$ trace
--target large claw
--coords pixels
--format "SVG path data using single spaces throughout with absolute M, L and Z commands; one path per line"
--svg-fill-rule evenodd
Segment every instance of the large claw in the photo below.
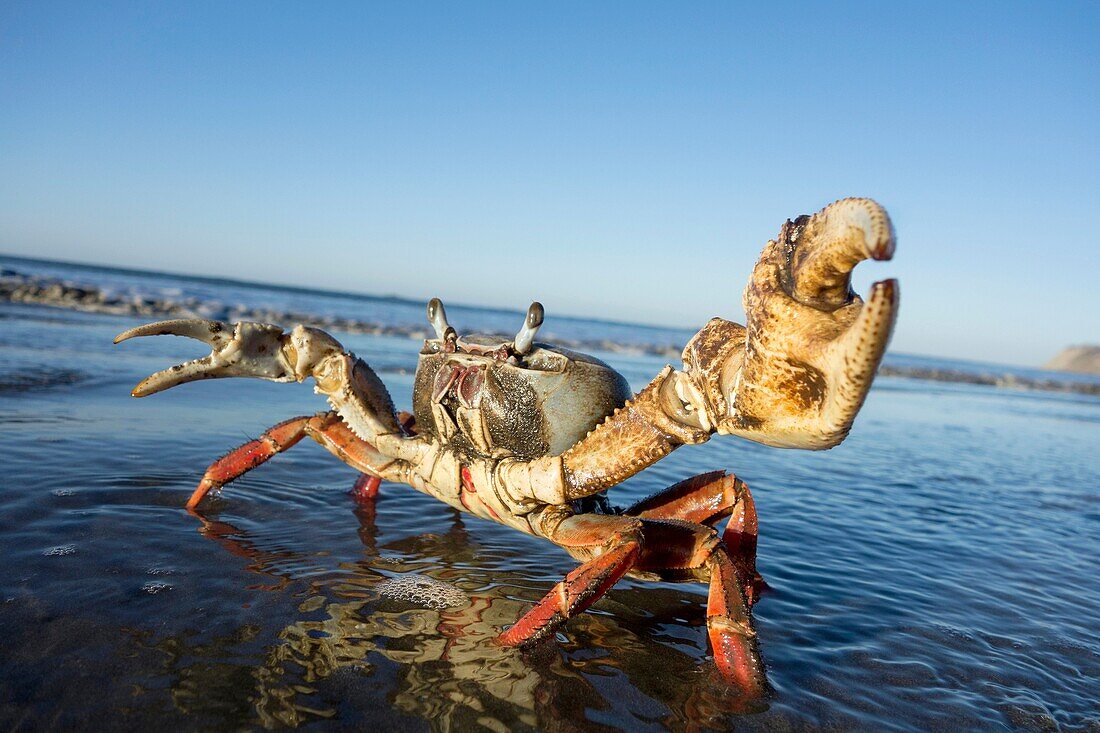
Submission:
M 896 279 L 875 283 L 866 303 L 850 289 L 851 270 L 864 259 L 889 260 L 896 246 L 892 226 L 885 210 L 871 199 L 850 198 L 838 201 L 812 216 L 802 216 L 783 225 L 777 239 L 766 244 L 743 295 L 748 329 L 715 318 L 688 344 L 684 356 L 691 384 L 680 390 L 717 432 L 736 435 L 774 446 L 819 449 L 834 447 L 846 437 L 870 387 L 890 338 L 897 314 L 899 291 Z
M 394 415 L 393 404 L 382 382 L 368 365 L 345 350 L 334 338 L 320 330 L 298 325 L 288 334 L 275 325 L 245 322 L 232 325 L 215 321 L 185 319 L 158 322 L 127 330 L 116 337 L 115 344 L 135 337 L 157 335 L 178 335 L 200 340 L 212 347 L 212 354 L 155 373 L 138 384 L 131 393 L 136 397 L 143 397 L 186 382 L 212 378 L 251 377 L 280 382 L 299 381 L 312 377 L 316 380 L 317 390 L 327 396 L 330 403 L 358 436 L 369 442 L 381 435 L 403 435 Z

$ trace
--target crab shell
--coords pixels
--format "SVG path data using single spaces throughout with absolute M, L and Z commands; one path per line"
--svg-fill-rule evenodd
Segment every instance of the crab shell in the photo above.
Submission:
M 413 406 L 417 429 L 462 452 L 489 457 L 513 456 L 525 459 L 560 454 L 579 441 L 632 395 L 627 380 L 605 363 L 594 357 L 538 342 L 521 358 L 498 340 L 476 335 L 450 340 L 443 339 L 427 340 L 419 357 L 413 392 Z

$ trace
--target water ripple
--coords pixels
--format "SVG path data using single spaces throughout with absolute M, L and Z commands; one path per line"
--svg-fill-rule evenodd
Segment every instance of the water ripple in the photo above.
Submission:
M 680 451 L 612 492 L 622 505 L 704 470 L 729 468 L 752 486 L 761 520 L 760 569 L 772 586 L 754 611 L 775 694 L 762 709 L 737 715 L 711 661 L 705 626 L 706 586 L 627 580 L 565 626 L 556 641 L 528 650 L 503 649 L 491 641 L 576 565 L 549 543 L 467 516 L 402 486 L 384 485 L 376 507 L 358 507 L 346 493 L 357 476 L 308 441 L 226 487 L 195 516 L 181 509 L 209 461 L 279 420 L 324 409 L 308 389 L 237 380 L 188 386 L 136 403 L 125 389 L 179 351 L 152 345 L 153 357 L 110 349 L 109 338 L 129 322 L 84 317 L 47 323 L 52 337 L 80 354 L 82 370 L 110 377 L 0 394 L 4 455 L 0 582 L 0 724 L 72 729 L 91 719 L 119 729 L 287 727 L 320 722 L 342 727 L 541 730 L 899 730 L 996 729 L 1100 731 L 1100 587 L 1095 580 L 1100 563 L 1100 402 L 913 384 L 873 391 L 847 443 L 823 454 L 778 451 L 727 439 Z M 389 354 L 386 381 L 407 407 L 414 344 L 356 337 L 361 353 Z M 23 322 L 13 316 L 1 374 L 60 374 L 66 363 L 41 364 L 45 352 L 18 347 Z M 396 601 L 387 588 L 397 578 L 448 589 L 453 605 Z M 625 368 L 652 375 L 663 363 L 630 356 Z

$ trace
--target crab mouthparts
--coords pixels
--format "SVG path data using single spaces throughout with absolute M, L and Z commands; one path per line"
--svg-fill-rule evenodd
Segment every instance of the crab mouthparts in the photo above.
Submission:
M 437 375 L 433 385 L 432 402 L 438 404 L 447 396 L 451 395 L 464 407 L 477 407 L 480 390 L 484 382 L 485 372 L 484 367 L 480 365 L 464 366 L 452 365 L 449 369 L 445 366 Z

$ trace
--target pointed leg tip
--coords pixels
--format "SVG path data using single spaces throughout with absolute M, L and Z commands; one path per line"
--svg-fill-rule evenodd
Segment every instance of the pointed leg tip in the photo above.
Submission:
M 185 507 L 189 512 L 193 512 L 204 499 L 211 490 L 217 490 L 221 485 L 205 477 L 199 483 L 186 503 Z
M 763 698 L 768 693 L 768 684 L 764 664 L 758 650 L 755 634 L 744 634 L 737 631 L 712 627 L 709 633 L 715 664 L 722 678 L 748 700 Z
M 351 493 L 356 502 L 363 504 L 372 504 L 377 498 L 382 480 L 376 476 L 366 474 L 362 474 L 356 481 L 351 490 Z
M 533 634 L 529 629 L 526 633 L 522 633 L 524 628 L 521 625 L 522 619 L 503 631 L 492 639 L 492 643 L 498 646 L 506 648 L 519 648 L 533 645 L 537 640 L 542 638 L 542 634 Z

